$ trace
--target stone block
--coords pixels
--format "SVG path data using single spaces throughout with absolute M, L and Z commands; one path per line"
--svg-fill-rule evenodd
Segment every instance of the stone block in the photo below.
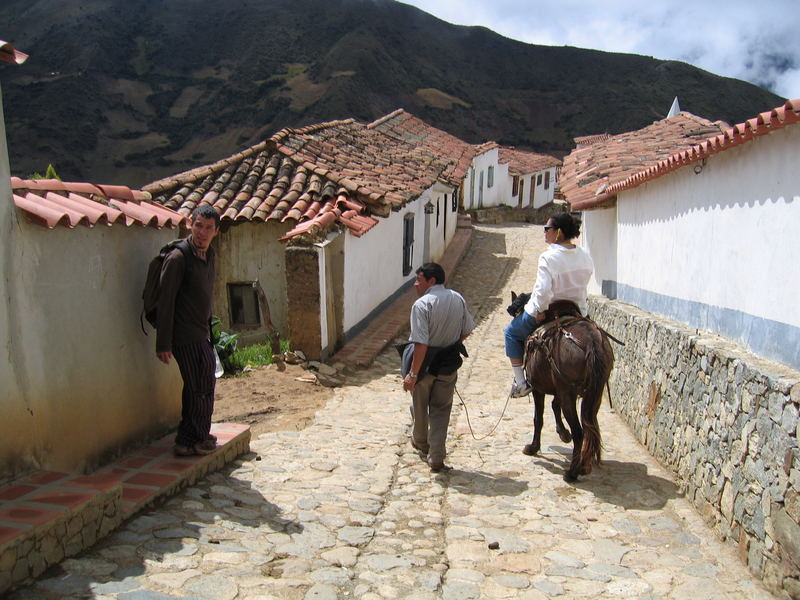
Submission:
M 29 576 L 30 572 L 27 556 L 22 556 L 18 558 L 11 571 L 11 578 L 13 582 L 22 582 Z
M 770 417 L 775 423 L 780 424 L 783 416 L 784 410 L 787 404 L 788 399 L 785 395 L 774 391 L 767 394 L 768 413 Z
M 791 517 L 784 508 L 776 508 L 773 518 L 773 524 L 775 531 L 776 540 L 780 546 L 781 551 L 781 555 L 784 559 L 789 561 L 797 567 L 800 567 L 800 525 L 797 520 Z
M 795 435 L 800 422 L 798 406 L 788 400 L 784 406 L 783 412 L 781 418 L 781 426 L 784 432 L 790 435 Z
M 753 573 L 759 578 L 763 578 L 764 562 L 764 548 L 763 543 L 756 539 L 750 538 L 749 547 L 747 557 L 747 564 L 752 573 Z
M 14 565 L 17 560 L 17 554 L 16 549 L 13 545 L 5 549 L 0 555 L 0 573 L 10 573 L 12 570 Z
M 789 488 L 785 494 L 784 499 L 784 506 L 787 513 L 791 518 L 797 522 L 800 522 L 800 494 L 798 494 L 797 490 L 793 488 Z
M 83 522 L 80 516 L 73 516 L 68 519 L 66 526 L 66 537 L 71 539 L 80 534 L 82 530 L 83 526 Z
M 792 600 L 800 600 L 800 579 L 793 577 L 785 577 L 782 583 L 782 586 L 784 590 Z
M 734 515 L 734 505 L 736 497 L 733 487 L 730 481 L 726 481 L 723 488 L 720 505 L 721 512 L 728 522 L 732 522 Z

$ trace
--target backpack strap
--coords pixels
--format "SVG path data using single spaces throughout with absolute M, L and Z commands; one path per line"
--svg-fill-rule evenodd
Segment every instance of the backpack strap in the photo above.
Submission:
M 185 264 L 183 277 L 185 281 L 187 274 L 191 272 L 193 252 L 187 238 L 183 238 L 171 242 L 162 247 L 159 253 L 163 267 L 163 261 L 170 252 L 176 248 L 182 252 Z M 143 323 L 145 314 L 144 308 L 140 313 L 140 326 L 144 334 L 148 335 Z

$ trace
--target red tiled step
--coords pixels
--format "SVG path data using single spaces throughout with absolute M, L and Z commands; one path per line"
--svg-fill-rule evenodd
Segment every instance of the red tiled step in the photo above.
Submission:
M 218 449 L 210 455 L 175 458 L 172 452 L 173 436 L 166 436 L 144 448 L 138 449 L 91 475 L 73 475 L 57 472 L 38 472 L 19 480 L 0 487 L 0 557 L 9 549 L 13 552 L 32 546 L 26 540 L 39 536 L 51 536 L 56 544 L 66 544 L 67 540 L 55 537 L 56 523 L 63 523 L 80 517 L 82 509 L 94 505 L 101 509 L 86 514 L 96 514 L 95 521 L 87 522 L 101 536 L 113 529 L 124 519 L 157 500 L 175 493 L 184 486 L 190 485 L 208 473 L 218 469 L 249 449 L 250 430 L 247 425 L 221 423 L 212 425 L 212 432 L 218 439 Z M 35 577 L 51 564 L 43 556 L 33 556 L 36 552 L 26 550 L 26 554 L 17 556 L 16 560 L 25 560 L 28 567 L 20 570 L 28 577 Z M 11 586 L 21 583 L 25 578 L 0 584 L 0 596 Z M 68 555 L 65 545 L 61 556 L 67 556 L 83 549 L 71 548 Z

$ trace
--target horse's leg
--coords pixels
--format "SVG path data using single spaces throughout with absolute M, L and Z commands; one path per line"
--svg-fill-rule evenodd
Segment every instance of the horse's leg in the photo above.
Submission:
M 577 397 L 575 393 L 567 392 L 557 396 L 560 405 L 571 431 L 573 440 L 573 451 L 570 466 L 564 476 L 565 480 L 571 482 L 577 480 L 579 474 L 581 474 L 581 461 L 580 461 L 583 438 L 583 433 L 577 411 Z
M 582 400 L 581 411 L 581 420 L 584 433 L 584 442 L 581 451 L 581 474 L 587 475 L 591 473 L 593 463 L 599 464 L 601 459 L 601 448 L 602 444 L 600 431 L 597 417 L 602 399 L 602 384 L 598 389 L 592 390 L 594 393 L 587 394 Z
M 539 452 L 541 445 L 541 432 L 543 425 L 544 401 L 544 393 L 533 391 L 534 401 L 534 434 L 531 444 L 525 445 L 522 451 L 525 454 L 531 456 L 535 455 Z
M 562 442 L 567 443 L 572 442 L 572 437 L 570 433 L 564 425 L 562 419 L 561 409 L 555 397 L 554 396 L 552 403 L 552 408 L 556 424 L 556 431 Z

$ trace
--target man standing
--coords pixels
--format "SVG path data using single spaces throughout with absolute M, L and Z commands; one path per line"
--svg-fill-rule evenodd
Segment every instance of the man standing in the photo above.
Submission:
M 411 353 L 410 370 L 404 369 L 403 389 L 412 392 L 414 420 L 411 445 L 422 454 L 426 456 L 432 472 L 437 472 L 449 469 L 444 462 L 446 454 L 445 445 L 458 369 L 462 363 L 460 354 L 466 355 L 462 342 L 474 328 L 474 321 L 467 309 L 465 300 L 458 292 L 444 287 L 445 272 L 438 263 L 426 263 L 416 271 L 416 279 L 414 286 L 419 296 L 412 307 L 410 319 L 411 329 L 409 340 L 411 344 L 407 351 Z
M 183 380 L 182 403 L 182 414 L 173 449 L 176 456 L 204 455 L 212 453 L 216 446 L 216 438 L 210 434 L 215 388 L 215 357 L 210 339 L 211 308 L 214 276 L 214 254 L 210 244 L 219 231 L 220 216 L 210 204 L 196 207 L 191 216 L 191 235 L 187 238 L 192 254 L 186 258 L 180 248 L 173 249 L 165 258 L 161 271 L 157 318 L 156 352 L 159 359 L 166 364 L 175 356 Z

